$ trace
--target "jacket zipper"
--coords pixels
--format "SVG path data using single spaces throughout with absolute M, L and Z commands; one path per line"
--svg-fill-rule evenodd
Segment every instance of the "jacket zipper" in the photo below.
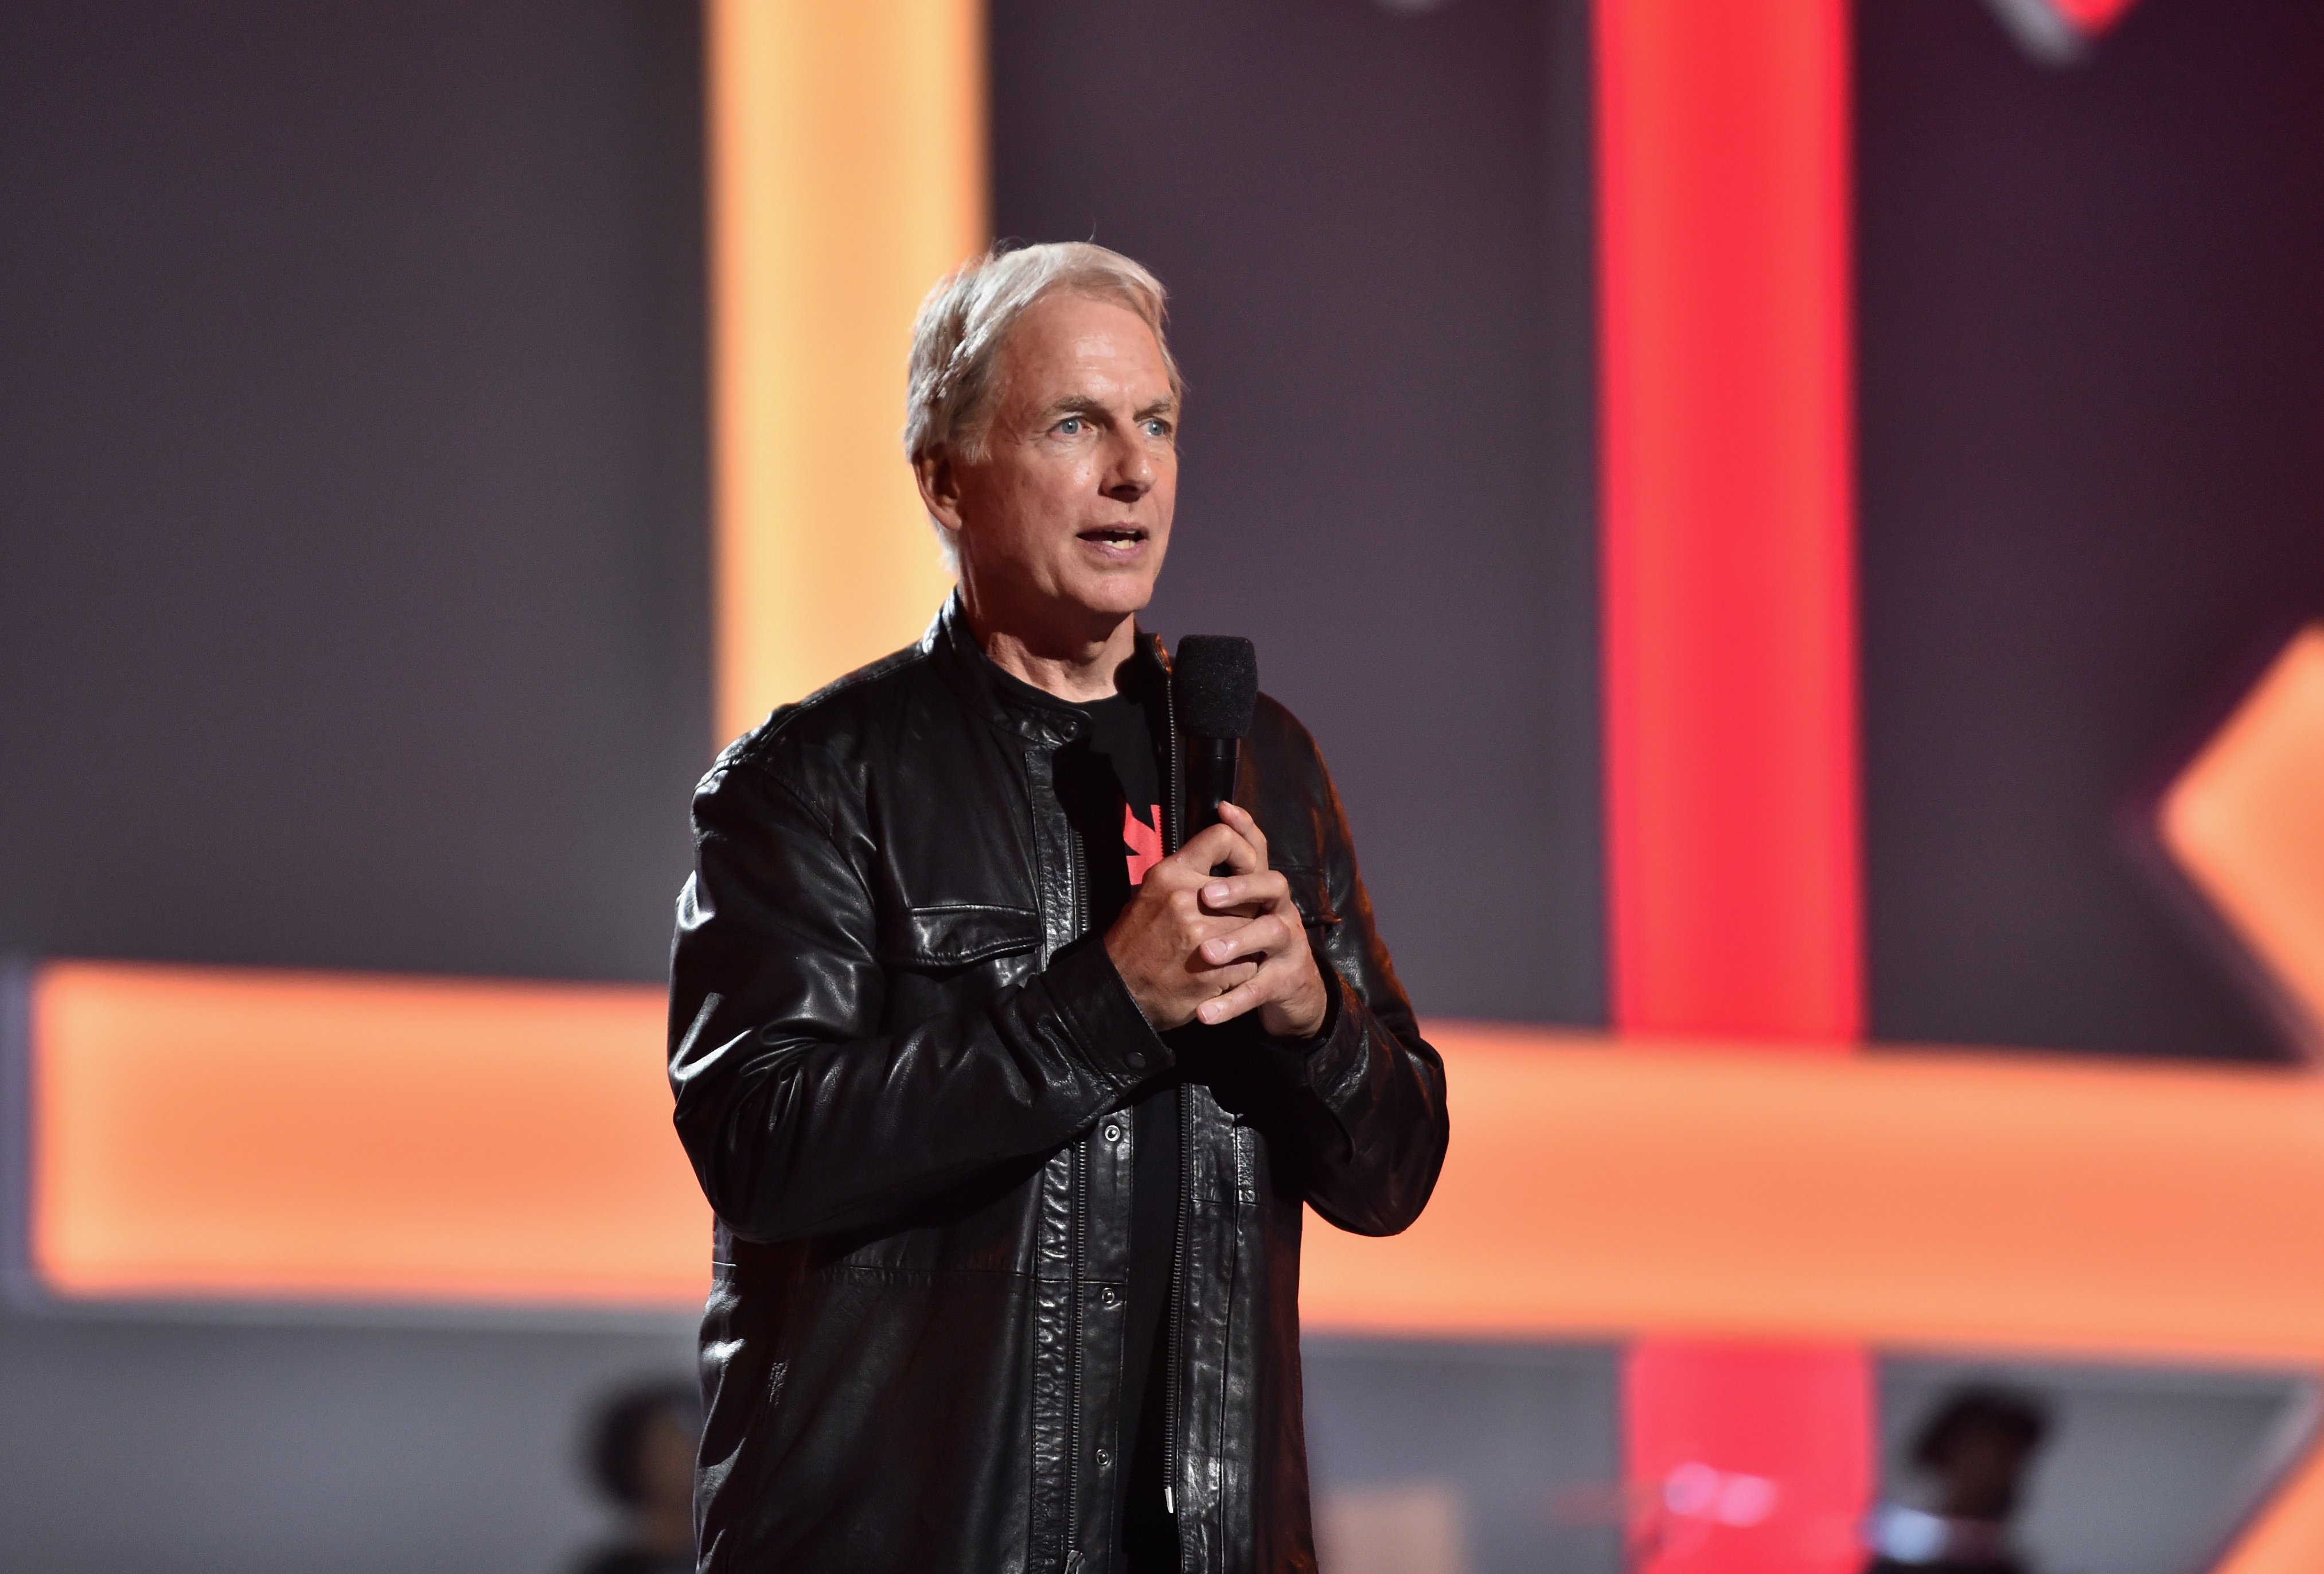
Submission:
M 1069 1320 L 1069 1456 L 1067 1511 L 1065 1523 L 1068 1569 L 1077 1567 L 1082 1556 L 1076 1543 L 1079 1534 L 1080 1472 L 1083 1438 L 1082 1354 L 1083 1333 L 1082 1301 L 1086 1153 L 1079 1143 L 1074 1151 L 1073 1177 L 1072 1271 L 1070 1276 L 1071 1311 Z
M 1086 1171 L 1086 1141 L 1075 1142 L 1070 1172 L 1072 1211 L 1069 1282 L 1068 1493 L 1065 1519 L 1066 1569 L 1078 1569 L 1084 1560 L 1078 1546 L 1081 1455 L 1083 1451 L 1083 1311 L 1082 1303 L 1085 1247 Z M 1085 850 L 1081 831 L 1068 823 L 1070 851 L 1067 875 L 1073 897 L 1074 940 L 1084 936 L 1089 924 L 1084 875 Z
M 1082 874 L 1086 859 L 1085 844 L 1081 831 L 1069 824 L 1068 829 L 1072 853 L 1072 865 L 1069 879 L 1073 892 L 1073 908 L 1074 939 L 1078 940 L 1086 933 L 1090 924 L 1090 917 L 1087 907 L 1087 896 Z
M 1179 1163 L 1171 1269 L 1166 1311 L 1166 1444 L 1163 1495 L 1166 1512 L 1176 1517 L 1183 1331 L 1182 1302 L 1188 1207 L 1188 1156 L 1191 1151 L 1192 1115 L 1186 1084 L 1182 1080 L 1178 1088 Z M 1185 845 L 1181 765 L 1174 688 L 1167 691 L 1167 798 L 1171 824 L 1168 850 L 1174 854 Z
M 1181 767 L 1174 689 L 1166 690 L 1167 779 L 1166 792 L 1167 826 L 1166 853 L 1174 854 L 1183 847 L 1185 839 L 1183 808 L 1179 788 Z
M 1191 1112 L 1183 1083 L 1179 1091 L 1180 1162 L 1167 1323 L 1168 1344 L 1166 1376 L 1166 1440 L 1164 1498 L 1166 1512 L 1175 1515 L 1180 1401 L 1183 1329 L 1181 1309 L 1188 1207 L 1185 1156 L 1191 1146 Z

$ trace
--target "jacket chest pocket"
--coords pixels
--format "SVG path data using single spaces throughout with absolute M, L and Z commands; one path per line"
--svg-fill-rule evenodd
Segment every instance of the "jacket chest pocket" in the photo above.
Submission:
M 878 959 L 890 971 L 927 977 L 942 983 L 955 983 L 973 977 L 999 983 L 1012 981 L 1026 970 L 1024 960 L 1037 953 L 1044 936 L 1041 916 L 1032 909 L 982 903 L 946 903 L 901 908 L 882 919 Z
M 1044 932 L 1039 914 L 1033 910 L 996 904 L 951 903 L 899 908 L 882 919 L 877 955 L 885 977 L 885 1029 L 897 1032 L 965 1005 L 986 1000 L 1023 979 L 1036 966 Z

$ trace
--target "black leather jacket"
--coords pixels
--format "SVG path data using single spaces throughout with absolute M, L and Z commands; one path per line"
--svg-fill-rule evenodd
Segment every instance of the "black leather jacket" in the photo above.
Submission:
M 1245 749 L 1238 800 L 1256 811 L 1336 992 L 1329 1025 L 1310 1048 L 1277 1043 L 1247 1024 L 1153 1032 L 1084 920 L 1074 836 L 1049 788 L 1053 756 L 1082 724 L 1075 708 L 1003 689 L 953 602 L 923 641 L 774 716 L 721 755 L 694 800 L 697 868 L 682 896 L 673 961 L 670 1064 L 678 1129 L 716 1217 L 714 1282 L 699 1346 L 708 1415 L 698 1468 L 701 1569 L 872 1574 L 1110 1569 L 1130 1229 L 1133 1097 L 1157 1072 L 1183 1069 L 1184 1167 L 1169 1331 L 1171 1487 L 1187 1571 L 1312 1569 L 1296 1308 L 1303 1201 L 1342 1228 L 1378 1236 L 1410 1225 L 1430 1196 L 1448 1142 L 1443 1078 L 1376 936 L 1333 789 L 1309 736 L 1284 708 L 1264 699 Z

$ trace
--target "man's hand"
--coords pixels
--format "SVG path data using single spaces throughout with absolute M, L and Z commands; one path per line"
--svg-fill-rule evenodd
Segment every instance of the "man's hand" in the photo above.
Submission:
M 1268 870 L 1265 838 L 1254 819 L 1237 806 L 1224 804 L 1220 823 L 1204 830 L 1176 854 L 1156 864 L 1105 939 L 1106 949 L 1140 1009 L 1156 1030 L 1167 1031 L 1193 1020 L 1219 1023 L 1258 1007 L 1263 1030 L 1280 1037 L 1312 1037 L 1327 1017 L 1329 1000 L 1284 876 Z M 1211 871 L 1223 864 L 1230 875 L 1213 879 Z
M 1210 871 L 1222 864 L 1240 874 L 1264 869 L 1263 856 L 1234 827 L 1223 823 L 1206 828 L 1176 853 L 1154 864 L 1104 939 L 1105 949 L 1144 1016 L 1157 1031 L 1168 1031 L 1194 1019 L 1197 1006 L 1254 977 L 1259 969 L 1255 958 L 1215 964 L 1198 954 L 1203 942 L 1248 925 L 1252 914 L 1224 911 L 1206 912 L 1198 893 L 1214 883 Z
M 1278 1038 L 1305 1039 L 1319 1032 L 1328 1018 L 1330 998 L 1285 876 L 1267 867 L 1267 841 L 1255 819 L 1232 802 L 1221 804 L 1222 822 L 1238 831 L 1255 855 L 1257 869 L 1207 882 L 1198 894 L 1204 911 L 1256 914 L 1240 927 L 1206 940 L 1195 948 L 1199 960 L 1219 970 L 1256 960 L 1256 973 L 1197 1007 L 1196 1018 L 1210 1024 L 1226 1021 L 1257 1007 L 1262 1030 Z

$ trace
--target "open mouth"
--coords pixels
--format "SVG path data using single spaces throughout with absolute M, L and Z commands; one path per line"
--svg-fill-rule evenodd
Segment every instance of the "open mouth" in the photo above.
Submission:
M 1131 526 L 1094 527 L 1079 532 L 1079 539 L 1117 548 L 1126 548 L 1142 543 L 1147 538 L 1147 532 L 1143 529 Z

